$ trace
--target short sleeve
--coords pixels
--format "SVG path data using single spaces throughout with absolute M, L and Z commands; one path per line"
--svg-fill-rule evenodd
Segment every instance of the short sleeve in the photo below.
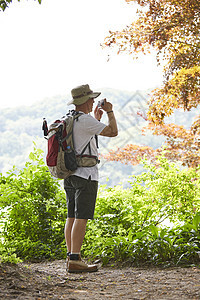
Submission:
M 106 126 L 104 123 L 102 123 L 91 116 L 89 115 L 87 115 L 87 121 L 86 119 L 87 124 L 87 128 L 88 132 L 92 135 L 99 135 Z

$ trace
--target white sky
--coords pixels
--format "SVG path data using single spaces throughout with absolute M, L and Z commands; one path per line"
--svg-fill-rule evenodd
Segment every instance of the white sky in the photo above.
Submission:
M 72 88 L 80 84 L 89 83 L 92 89 L 98 91 L 102 88 L 115 88 L 122 90 L 134 91 L 140 89 L 154 88 L 162 83 L 161 71 L 156 65 L 155 57 L 144 57 L 139 61 L 134 61 L 130 55 L 117 55 L 115 50 L 107 62 L 107 50 L 102 50 L 100 44 L 108 34 L 109 30 L 117 30 L 121 29 L 132 22 L 136 13 L 133 5 L 129 5 L 123 0 L 43 0 L 40 6 L 37 1 L 29 0 L 20 1 L 15 0 L 4 12 L 0 12 L 0 108 L 22 105 L 27 105 L 45 98 L 57 95 L 69 95 Z

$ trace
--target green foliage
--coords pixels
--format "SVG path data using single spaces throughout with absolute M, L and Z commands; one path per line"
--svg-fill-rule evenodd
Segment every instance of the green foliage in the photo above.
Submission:
M 12 3 L 12 0 L 0 0 L 0 12 L 2 10 L 3 11 L 7 8 L 8 8 L 10 3 Z M 38 0 L 38 3 L 41 4 L 42 0 Z M 20 2 L 20 0 L 17 1 Z
M 198 252 L 200 248 L 200 228 L 199 179 L 199 170 L 189 169 L 181 169 L 174 164 L 170 164 L 164 157 L 158 158 L 159 167 L 149 165 L 144 160 L 144 165 L 147 171 L 140 175 L 134 176 L 131 183 L 132 188 L 124 190 L 118 186 L 112 189 L 102 189 L 99 194 L 94 222 L 88 224 L 88 228 L 84 245 L 84 254 L 93 257 L 100 256 L 105 264 L 112 259 L 120 261 L 129 261 L 135 264 L 147 263 L 160 264 L 179 264 L 184 263 L 189 264 L 197 262 L 199 257 Z
M 1 235 L 5 245 L 12 245 L 13 252 L 22 258 L 35 258 L 40 259 L 44 258 L 63 257 L 65 252 L 65 247 L 63 239 L 64 235 L 63 233 L 66 216 L 66 202 L 64 193 L 60 186 L 59 181 L 52 178 L 41 156 L 44 152 L 34 147 L 34 152 L 29 153 L 31 162 L 27 162 L 23 170 L 18 171 L 14 168 L 9 172 L 7 177 L 1 175 L 0 180 L 0 187 L 1 201 L 0 199 L 1 215 L 5 217 L 1 227 Z
M 200 247 L 200 169 L 184 169 L 175 164 L 169 163 L 164 157 L 158 157 L 157 166 L 149 165 L 146 160 L 143 163 L 146 171 L 140 175 L 132 176 L 130 183 L 132 187 L 124 189 L 119 185 L 112 188 L 101 186 L 99 190 L 94 220 L 88 223 L 86 234 L 83 246 L 83 255 L 92 258 L 100 257 L 105 264 L 111 261 L 128 262 L 137 265 L 145 264 L 162 265 L 194 264 L 198 263 Z M 42 159 L 42 150 L 34 148 L 34 151 L 30 153 L 30 162 L 27 162 L 23 170 L 19 171 L 14 167 L 6 176 L 0 175 L 0 207 L 1 221 L 0 225 L 1 233 L 0 253 L 1 261 L 17 262 L 19 258 L 24 259 L 43 259 L 66 258 L 66 249 L 63 232 L 66 216 L 66 203 L 64 191 L 60 185 L 60 181 L 52 178 Z
M 23 261 L 18 257 L 17 256 L 15 252 L 15 249 L 9 246 L 7 247 L 8 246 L 4 243 L 3 245 L 2 242 L 0 242 L 0 263 L 13 263 L 15 264 Z

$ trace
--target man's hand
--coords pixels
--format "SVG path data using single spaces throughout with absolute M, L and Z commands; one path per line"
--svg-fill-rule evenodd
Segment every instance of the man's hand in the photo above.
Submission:
M 96 106 L 95 111 L 94 109 L 94 113 L 95 119 L 97 119 L 99 121 L 100 121 L 103 114 L 103 112 L 100 107 Z
M 104 105 L 100 106 L 102 107 L 98 107 L 98 105 L 97 105 L 94 111 L 94 115 L 96 119 L 100 121 L 103 114 L 103 112 L 104 111 L 107 112 L 112 111 L 112 109 L 113 105 L 105 99 L 104 100 Z M 102 112 L 102 108 L 103 110 Z
M 108 103 L 106 99 L 104 99 L 104 105 L 101 106 L 101 107 L 105 112 L 112 111 L 112 109 L 113 105 L 109 102 Z
M 101 109 L 103 109 L 103 111 L 107 112 L 108 120 L 109 125 L 105 127 L 100 134 L 100 135 L 110 137 L 114 137 L 118 135 L 118 130 L 116 121 L 113 110 L 113 105 L 105 99 L 104 100 L 104 105 L 101 105 Z

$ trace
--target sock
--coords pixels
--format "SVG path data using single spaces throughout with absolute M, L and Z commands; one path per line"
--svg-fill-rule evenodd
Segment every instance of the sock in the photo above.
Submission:
M 70 260 L 79 260 L 80 256 L 80 253 L 71 253 L 70 256 Z

